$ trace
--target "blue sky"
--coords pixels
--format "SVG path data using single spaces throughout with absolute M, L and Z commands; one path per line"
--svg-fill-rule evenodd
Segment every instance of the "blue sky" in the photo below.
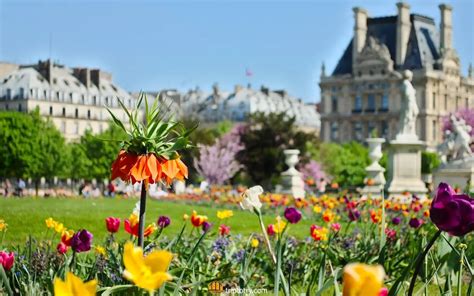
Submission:
M 380 0 L 363 1 L 341 0 L 301 1 L 226 1 L 142 1 L 46 1 L 0 0 L 0 60 L 21 63 L 31 63 L 50 57 L 69 66 L 86 66 L 102 68 L 113 73 L 116 82 L 130 91 L 174 88 L 185 90 L 196 86 L 209 90 L 214 82 L 218 82 L 221 88 L 231 90 L 235 84 L 246 85 L 251 82 L 252 87 L 268 86 L 272 89 L 287 89 L 289 93 L 310 102 L 319 101 L 319 89 L 318 84 L 321 62 L 326 62 L 327 71 L 332 71 L 351 37 L 353 30 L 353 18 L 352 7 L 359 6 L 366 8 L 371 16 L 396 15 L 396 1 Z M 469 0 L 445 1 L 453 6 L 454 45 L 460 56 L 464 75 L 470 62 L 474 62 L 474 1 Z M 430 16 L 439 24 L 439 2 L 425 0 L 409 1 L 412 12 Z M 254 73 L 250 78 L 245 75 L 246 67 Z

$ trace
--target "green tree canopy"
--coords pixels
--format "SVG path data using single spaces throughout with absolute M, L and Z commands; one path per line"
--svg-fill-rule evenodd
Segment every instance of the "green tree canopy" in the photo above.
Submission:
M 257 113 L 249 116 L 249 121 L 244 131 L 241 136 L 241 141 L 246 148 L 238 154 L 238 159 L 245 168 L 245 172 L 252 180 L 256 184 L 269 188 L 279 181 L 281 173 L 286 169 L 285 158 L 283 151 L 285 149 L 299 149 L 302 157 L 306 156 L 307 142 L 317 144 L 318 140 L 314 134 L 304 132 L 298 129 L 295 125 L 295 118 L 290 118 L 284 113 L 273 113 L 269 114 Z

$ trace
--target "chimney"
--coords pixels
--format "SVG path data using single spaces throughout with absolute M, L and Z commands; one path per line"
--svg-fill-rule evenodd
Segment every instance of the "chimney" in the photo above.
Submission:
M 354 22 L 354 28 L 353 45 L 352 43 L 353 51 L 353 63 L 355 63 L 358 53 L 360 53 L 364 47 L 367 34 L 367 20 L 368 14 L 366 10 L 362 8 L 358 7 L 353 8 L 355 24 Z
M 404 64 L 407 50 L 407 46 L 410 34 L 411 25 L 410 20 L 410 7 L 408 4 L 401 2 L 397 3 L 398 13 L 397 23 L 396 54 L 396 64 L 400 66 Z
M 82 84 L 86 86 L 86 88 L 89 88 L 91 84 L 91 77 L 90 70 L 87 68 L 74 68 L 73 70 L 73 74 Z
M 440 35 L 440 49 L 448 49 L 452 48 L 452 8 L 450 5 L 444 4 L 439 5 L 439 6 L 441 14 Z
M 45 61 L 41 61 L 41 59 L 38 63 L 38 72 L 44 77 L 45 77 L 49 84 L 52 84 L 52 72 L 53 64 L 50 59 L 49 59 Z

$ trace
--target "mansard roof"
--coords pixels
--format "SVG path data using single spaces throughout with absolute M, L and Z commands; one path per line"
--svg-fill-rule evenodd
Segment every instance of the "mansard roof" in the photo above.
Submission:
M 367 38 L 370 36 L 375 38 L 381 43 L 386 45 L 390 53 L 391 58 L 394 63 L 396 69 L 420 69 L 430 65 L 434 67 L 434 63 L 440 56 L 439 50 L 440 48 L 439 33 L 432 18 L 416 14 L 410 14 L 411 28 L 410 35 L 407 47 L 407 54 L 403 66 L 396 65 L 396 48 L 397 16 L 391 16 L 371 18 L 367 18 Z M 352 47 L 353 42 L 352 38 L 331 75 L 338 75 L 351 74 L 353 63 Z

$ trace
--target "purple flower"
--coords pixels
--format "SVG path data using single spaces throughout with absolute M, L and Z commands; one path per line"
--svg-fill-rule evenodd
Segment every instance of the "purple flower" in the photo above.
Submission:
M 392 219 L 392 223 L 395 225 L 399 225 L 401 222 L 401 218 L 399 217 L 395 217 Z
M 208 232 L 212 226 L 212 224 L 207 221 L 205 221 L 202 225 L 202 229 L 204 232 Z
M 415 228 L 415 229 L 420 227 L 422 225 L 423 221 L 422 219 L 415 218 L 411 218 L 409 222 L 410 227 Z
M 165 228 L 169 226 L 171 221 L 169 217 L 165 216 L 160 216 L 158 219 L 157 223 L 160 228 Z
M 302 217 L 301 213 L 295 208 L 293 207 L 289 207 L 285 209 L 284 215 L 288 222 L 294 224 L 298 223 L 301 219 Z
M 360 214 L 359 210 L 355 209 L 353 210 L 349 210 L 348 216 L 350 221 L 355 221 L 359 219 L 360 215 Z
M 71 240 L 71 248 L 72 248 L 74 252 L 83 252 L 88 251 L 91 249 L 91 245 L 93 237 L 93 235 L 88 231 L 84 229 L 79 231 L 74 234 Z
M 432 202 L 430 213 L 430 217 L 433 223 L 441 230 L 449 233 L 455 236 L 463 236 L 470 232 L 474 231 L 474 200 L 467 195 L 463 194 L 455 194 L 454 190 L 446 183 L 440 183 L 438 187 L 437 193 Z

